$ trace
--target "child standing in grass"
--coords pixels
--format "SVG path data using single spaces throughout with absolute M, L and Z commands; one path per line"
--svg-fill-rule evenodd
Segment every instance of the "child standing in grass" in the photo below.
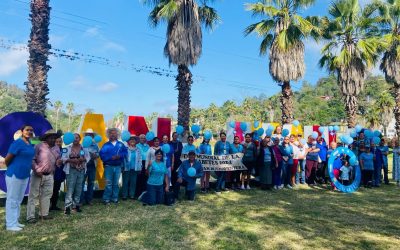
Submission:
M 349 185 L 350 176 L 351 170 L 352 172 L 352 167 L 350 166 L 348 161 L 346 160 L 343 161 L 343 165 L 340 169 L 341 175 L 340 173 L 341 180 L 343 185 Z

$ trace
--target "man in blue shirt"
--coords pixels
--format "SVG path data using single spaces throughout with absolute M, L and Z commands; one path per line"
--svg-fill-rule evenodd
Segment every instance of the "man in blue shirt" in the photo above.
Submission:
M 127 154 L 127 149 L 123 143 L 117 140 L 119 132 L 117 128 L 111 128 L 107 130 L 109 141 L 104 144 L 99 153 L 104 165 L 104 176 L 106 180 L 106 186 L 103 195 L 103 201 L 106 206 L 112 201 L 114 203 L 118 203 L 119 187 L 118 183 L 120 178 L 122 165 Z
M 380 144 L 378 148 L 381 152 L 382 153 L 383 165 L 384 178 L 384 182 L 387 186 L 389 184 L 388 173 L 388 160 L 389 148 L 386 144 L 384 138 L 382 138 L 380 142 Z
M 196 155 L 194 151 L 190 151 L 188 155 L 189 159 L 184 161 L 179 168 L 178 174 L 178 178 L 177 182 L 174 187 L 174 192 L 177 199 L 179 198 L 180 186 L 185 186 L 186 187 L 185 192 L 186 198 L 189 200 L 193 201 L 195 197 L 196 182 L 197 178 L 201 178 L 203 175 L 203 171 L 202 166 L 200 162 L 196 160 Z M 190 176 L 188 172 L 189 168 L 194 168 L 195 172 L 194 170 L 195 175 L 194 176 Z
M 319 159 L 320 157 L 320 163 L 319 161 L 318 166 L 316 174 L 317 182 L 322 183 L 327 183 L 327 176 L 325 175 L 327 163 L 327 154 L 328 148 L 326 143 L 323 137 L 321 136 L 319 136 L 317 140 L 317 144 L 316 145 L 320 150 L 318 153 Z

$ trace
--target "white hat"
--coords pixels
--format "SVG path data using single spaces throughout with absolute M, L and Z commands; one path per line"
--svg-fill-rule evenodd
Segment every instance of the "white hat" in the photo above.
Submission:
M 92 130 L 94 129 L 89 128 L 83 133 L 86 134 L 97 134 Z

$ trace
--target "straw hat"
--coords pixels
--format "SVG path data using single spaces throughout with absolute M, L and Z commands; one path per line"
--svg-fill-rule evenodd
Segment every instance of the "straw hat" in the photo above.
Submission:
M 86 134 L 94 134 L 92 135 L 97 134 L 92 130 L 94 129 L 89 128 L 83 133 Z
M 56 131 L 52 129 L 47 131 L 43 134 L 43 135 L 39 137 L 40 142 L 41 141 L 45 141 L 49 136 L 56 136 L 56 138 L 60 138 L 62 135 L 61 133 Z

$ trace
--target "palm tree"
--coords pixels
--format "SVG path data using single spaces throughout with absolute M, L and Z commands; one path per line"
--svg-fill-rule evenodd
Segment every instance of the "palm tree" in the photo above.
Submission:
M 372 17 L 371 12 L 367 10 L 362 11 L 358 0 L 338 0 L 330 5 L 329 12 L 330 18 L 324 17 L 321 21 L 323 36 L 328 42 L 322 50 L 322 57 L 319 63 L 321 67 L 326 67 L 329 72 L 336 74 L 339 87 L 344 98 L 347 122 L 349 128 L 354 128 L 356 121 L 356 114 L 358 106 L 358 102 L 357 97 L 363 89 L 366 74 L 366 70 L 374 65 L 378 58 L 381 45 L 377 35 L 377 19 Z
M 56 112 L 56 131 L 58 131 L 59 116 L 59 112 L 60 112 L 63 106 L 62 102 L 61 101 L 57 101 L 54 103 L 54 107 Z
M 70 132 L 71 128 L 71 120 L 74 110 L 75 107 L 73 103 L 67 103 L 66 107 L 68 115 L 68 129 Z
M 31 12 L 30 16 L 32 25 L 29 42 L 28 43 L 29 52 L 28 67 L 28 80 L 26 83 L 25 81 L 26 89 L 25 99 L 27 103 L 27 110 L 38 113 L 44 116 L 48 100 L 47 95 L 49 94 L 49 90 L 47 82 L 47 72 L 51 67 L 47 64 L 49 52 L 51 47 L 49 43 L 49 31 L 50 13 L 49 0 L 31 0 L 30 6 L 31 8 Z
M 400 0 L 385 0 L 387 1 L 376 0 L 372 4 L 367 6 L 372 11 L 377 11 L 377 17 L 382 17 L 382 26 L 380 30 L 385 47 L 384 55 L 380 67 L 384 74 L 387 82 L 393 84 L 392 94 L 395 99 L 395 104 L 393 112 L 396 120 L 396 133 L 398 138 L 400 138 Z
M 315 18 L 304 18 L 297 13 L 301 10 L 313 4 L 316 0 L 262 0 L 256 3 L 246 5 L 246 9 L 253 12 L 253 15 L 258 15 L 265 16 L 267 18 L 249 26 L 245 30 L 245 35 L 252 33 L 256 33 L 263 38 L 260 47 L 260 55 L 265 55 L 269 48 L 269 71 L 273 79 L 281 86 L 282 90 L 280 99 L 282 114 L 282 124 L 293 122 L 293 93 L 291 88 L 290 81 L 296 81 L 303 77 L 305 72 L 304 53 L 304 46 L 303 39 L 311 36 L 316 39 L 320 30 L 314 24 L 318 20 Z
M 378 99 L 377 98 L 376 104 L 378 108 L 380 115 L 380 123 L 383 127 L 385 137 L 386 135 L 387 137 L 387 128 L 392 118 L 393 113 L 393 109 L 395 106 L 395 102 L 393 98 L 390 93 L 386 92 L 382 92 Z
M 155 28 L 162 20 L 168 23 L 167 31 L 167 41 L 164 49 L 164 53 L 171 63 L 178 66 L 178 74 L 176 78 L 176 88 L 178 91 L 178 124 L 183 126 L 187 132 L 189 129 L 190 114 L 191 108 L 190 106 L 191 100 L 190 94 L 192 82 L 192 75 L 188 67 L 196 65 L 201 54 L 202 50 L 202 33 L 201 24 L 204 24 L 206 28 L 211 29 L 218 23 L 219 17 L 214 9 L 207 5 L 210 0 L 142 0 L 146 3 L 154 7 L 149 16 L 150 21 Z
M 378 106 L 377 106 L 375 102 L 373 105 L 369 106 L 365 114 L 365 119 L 370 128 L 374 129 L 378 129 L 381 121 L 380 120 L 380 111 Z

